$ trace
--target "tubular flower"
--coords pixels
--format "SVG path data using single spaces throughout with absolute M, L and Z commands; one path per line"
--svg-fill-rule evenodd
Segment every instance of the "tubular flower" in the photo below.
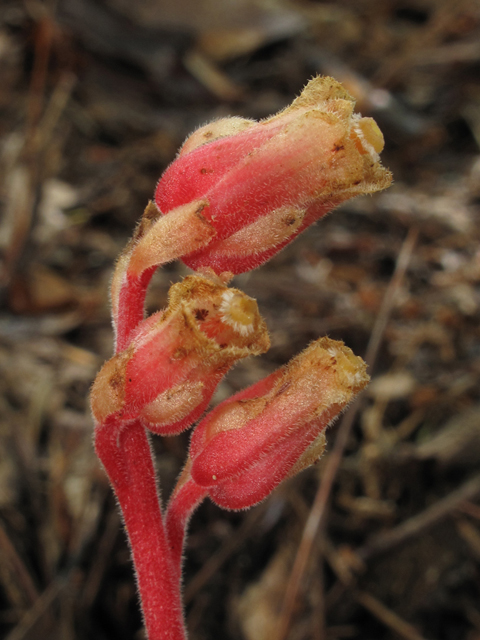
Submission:
M 207 491 L 212 500 L 221 507 L 232 509 L 246 508 L 262 500 L 283 480 L 315 462 L 323 452 L 325 445 L 324 430 L 368 382 L 365 363 L 342 343 L 321 337 L 286 366 L 255 385 L 220 404 L 197 427 L 192 436 L 187 467 L 191 481 Z
M 317 77 L 309 82 L 299 97 L 287 108 L 269 119 L 259 122 L 237 118 L 226 118 L 200 128 L 186 140 L 177 158 L 165 172 L 156 189 L 155 202 L 166 218 L 181 217 L 193 209 L 201 217 L 214 233 L 203 247 L 185 245 L 183 260 L 191 269 L 211 268 L 218 274 L 225 272 L 240 273 L 259 266 L 306 228 L 336 206 L 354 196 L 384 189 L 391 183 L 391 173 L 380 164 L 379 154 L 384 146 L 383 136 L 375 121 L 353 113 L 355 102 L 341 84 L 329 77 Z M 147 244 L 165 223 L 161 217 L 144 240 Z M 199 239 L 197 230 L 191 235 L 194 240 Z
M 187 139 L 174 162 L 168 167 L 157 185 L 155 200 L 147 208 L 132 240 L 119 259 L 112 284 L 112 308 L 117 337 L 117 352 L 128 346 L 132 330 L 143 318 L 145 289 L 156 267 L 179 257 L 192 269 L 215 273 L 225 279 L 257 267 L 270 258 L 310 225 L 344 201 L 361 194 L 373 193 L 389 186 L 392 174 L 381 165 L 379 155 L 384 145 L 382 133 L 372 118 L 365 118 L 353 113 L 355 102 L 341 84 L 329 77 L 317 77 L 309 82 L 299 97 L 288 107 L 276 115 L 260 122 L 235 117 L 222 119 L 200 128 Z
M 180 283 L 172 286 L 169 293 L 169 304 L 166 310 L 159 312 L 140 322 L 132 337 L 129 347 L 112 358 L 103 366 L 94 383 L 91 396 L 93 416 L 99 425 L 112 421 L 124 423 L 138 419 L 147 428 L 156 433 L 167 434 L 178 433 L 187 427 L 203 413 L 218 383 L 232 365 L 239 359 L 268 351 L 269 341 L 266 326 L 258 311 L 256 301 L 241 292 L 200 276 L 189 276 Z

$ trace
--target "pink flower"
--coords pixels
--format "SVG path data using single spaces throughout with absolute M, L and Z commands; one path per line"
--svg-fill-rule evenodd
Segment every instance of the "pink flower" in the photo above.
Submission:
M 93 386 L 91 395 L 92 409 L 97 424 L 120 420 L 123 424 L 138 418 L 145 427 L 157 433 L 168 434 L 178 433 L 187 427 L 204 412 L 218 383 L 232 365 L 239 359 L 268 350 L 269 342 L 266 326 L 259 314 L 256 302 L 242 292 L 199 276 L 189 276 L 180 283 L 172 286 L 169 293 L 169 305 L 165 311 L 156 313 L 140 323 L 134 333 L 129 347 L 109 360 L 99 373 Z
M 321 337 L 286 366 L 255 385 L 220 404 L 197 427 L 192 435 L 188 466 L 192 480 L 200 487 L 205 488 L 213 501 L 221 507 L 232 509 L 246 508 L 262 500 L 283 480 L 310 465 L 322 454 L 325 446 L 324 430 L 368 382 L 365 363 L 340 342 Z
M 391 182 L 391 173 L 381 165 L 379 155 L 384 143 L 382 134 L 374 120 L 353 113 L 354 101 L 344 88 L 332 78 L 318 77 L 309 82 L 301 94 L 289 107 L 267 120 L 257 122 L 236 117 L 223 119 L 200 128 L 186 140 L 177 158 L 167 169 L 158 184 L 153 202 L 147 207 L 133 238 L 118 261 L 112 284 L 112 305 L 117 352 L 127 348 L 133 329 L 143 319 L 145 291 L 155 268 L 179 257 L 192 269 L 214 272 L 226 281 L 231 276 L 257 267 L 274 255 L 306 228 L 342 202 L 357 195 L 370 193 L 386 188 Z
M 381 166 L 378 155 L 384 145 L 383 137 L 374 120 L 353 113 L 354 101 L 342 86 L 330 77 L 317 77 L 309 82 L 300 96 L 291 106 L 269 119 L 259 122 L 235 118 L 227 118 L 202 127 L 191 135 L 184 144 L 177 158 L 164 173 L 156 189 L 155 200 L 159 210 L 167 217 L 185 215 L 186 208 L 195 210 L 215 232 L 204 247 L 189 246 L 186 239 L 183 261 L 193 269 L 211 268 L 218 274 L 225 272 L 240 273 L 257 267 L 272 256 L 306 228 L 340 203 L 359 194 L 370 193 L 386 188 L 391 182 L 391 173 Z M 152 238 L 157 234 L 152 227 Z

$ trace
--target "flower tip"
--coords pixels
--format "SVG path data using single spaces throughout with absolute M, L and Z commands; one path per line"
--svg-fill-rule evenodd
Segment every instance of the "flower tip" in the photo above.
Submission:
M 221 283 L 221 279 L 192 275 L 186 277 L 183 281 L 172 286 L 169 293 L 169 307 L 181 309 L 185 312 L 190 327 L 196 335 L 202 335 L 202 345 L 204 338 L 211 341 L 211 346 L 216 353 L 235 353 L 238 359 L 240 351 L 243 355 L 265 353 L 270 346 L 267 327 L 259 312 L 256 301 L 237 289 L 230 289 Z
M 287 110 L 302 108 L 316 108 L 321 103 L 336 100 L 343 100 L 354 103 L 354 99 L 341 83 L 329 76 L 315 76 L 305 86 L 301 93 Z
M 355 355 L 352 350 L 345 345 L 340 341 L 336 341 L 326 338 L 322 338 L 313 344 L 314 348 L 318 349 L 319 355 L 326 352 L 331 359 L 335 382 L 335 387 L 343 392 L 346 391 L 348 395 L 353 396 L 365 387 L 368 383 L 370 378 L 366 371 L 367 366 L 361 357 Z

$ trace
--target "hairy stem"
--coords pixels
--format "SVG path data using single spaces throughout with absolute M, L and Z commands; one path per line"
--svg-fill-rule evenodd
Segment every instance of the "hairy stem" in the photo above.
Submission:
M 189 472 L 190 462 L 188 462 L 178 481 L 169 503 L 166 515 L 166 524 L 167 536 L 170 544 L 171 556 L 178 581 L 181 581 L 182 559 L 182 555 L 186 537 L 186 530 L 189 521 L 194 511 L 207 494 L 207 490 L 194 482 L 191 478 Z
M 114 320 L 116 331 L 115 352 L 117 353 L 123 350 L 129 345 L 132 334 L 144 317 L 144 311 L 146 292 L 151 279 L 157 267 L 152 267 L 143 272 L 140 276 L 132 276 L 126 274 L 125 281 L 122 285 L 119 295 L 119 308 L 117 317 Z
M 95 447 L 113 486 L 120 505 L 132 552 L 147 634 L 149 640 L 185 640 L 186 636 L 180 594 L 179 574 L 175 568 L 170 551 L 162 516 L 151 449 L 145 429 L 137 421 L 126 425 L 111 420 L 105 424 L 97 426 L 95 434 Z

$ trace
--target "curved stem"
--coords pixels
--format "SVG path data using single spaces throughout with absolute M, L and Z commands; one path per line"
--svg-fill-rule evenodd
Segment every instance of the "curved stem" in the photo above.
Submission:
M 144 318 L 145 299 L 148 286 L 157 267 L 154 266 L 146 270 L 139 276 L 131 276 L 128 272 L 125 276 L 125 281 L 122 285 L 119 294 L 118 313 L 114 320 L 116 338 L 115 351 L 117 353 L 125 349 L 130 343 L 132 334 L 139 324 Z
M 166 263 L 207 246 L 216 234 L 215 229 L 201 213 L 208 203 L 201 200 L 195 200 L 162 216 L 155 204 L 151 203 L 145 210 L 142 222 L 146 220 L 147 227 L 142 231 L 140 226 L 133 240 L 117 264 L 112 282 L 112 292 L 113 320 L 116 331 L 116 353 L 126 348 L 137 325 L 143 319 L 146 290 L 156 268 Z
M 178 580 L 181 581 L 182 557 L 188 523 L 194 511 L 201 502 L 207 496 L 207 490 L 196 484 L 190 476 L 190 469 L 191 463 L 189 459 L 178 481 L 170 500 L 166 514 L 166 527 L 167 535 L 170 546 L 171 556 Z
M 138 421 L 123 426 L 117 418 L 97 427 L 95 433 L 95 447 L 113 486 L 121 508 L 131 547 L 146 628 L 149 640 L 185 640 L 186 636 L 180 594 L 179 574 L 173 563 L 162 517 L 160 501 L 157 491 L 156 476 L 149 441 L 145 430 Z

